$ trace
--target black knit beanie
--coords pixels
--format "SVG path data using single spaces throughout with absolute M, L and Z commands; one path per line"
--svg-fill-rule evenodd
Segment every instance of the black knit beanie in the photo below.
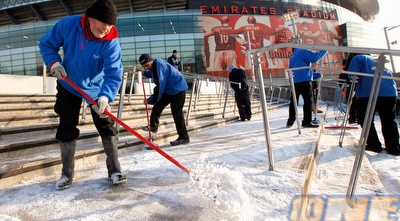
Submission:
M 89 8 L 85 11 L 86 16 L 91 17 L 108 24 L 115 25 L 117 21 L 117 16 L 118 16 L 116 7 L 115 6 L 111 0 L 98 0 Z
M 148 54 L 143 54 L 139 57 L 139 61 L 141 65 L 142 65 L 148 62 L 153 60 L 153 58 Z

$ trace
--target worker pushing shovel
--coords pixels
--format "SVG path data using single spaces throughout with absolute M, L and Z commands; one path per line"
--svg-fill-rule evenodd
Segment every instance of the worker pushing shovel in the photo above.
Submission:
M 164 59 L 158 58 L 153 59 L 149 54 L 143 54 L 139 57 L 139 61 L 143 69 L 143 75 L 147 78 L 151 78 L 155 85 L 154 93 L 143 102 L 153 105 L 150 118 L 150 127 L 153 133 L 158 130 L 159 120 L 164 109 L 169 105 L 173 117 L 178 138 L 174 141 L 169 142 L 172 146 L 188 144 L 190 141 L 184 118 L 183 109 L 186 97 L 186 91 L 188 87 L 187 83 L 182 73 L 165 61 Z M 144 129 L 148 131 L 147 125 Z

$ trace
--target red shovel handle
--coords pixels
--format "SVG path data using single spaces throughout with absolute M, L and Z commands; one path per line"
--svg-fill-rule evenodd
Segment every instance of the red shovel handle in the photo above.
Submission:
M 146 102 L 145 106 L 146 110 L 147 121 L 148 125 L 149 139 L 151 142 L 152 140 L 152 134 L 150 125 L 149 112 L 148 104 Z M 142 84 L 144 99 L 146 99 L 146 95 L 144 82 L 144 78 L 142 78 Z
M 105 109 L 104 113 L 116 122 L 122 126 L 131 133 L 163 156 L 167 159 L 173 163 L 185 172 L 189 174 L 191 174 L 190 173 L 189 169 L 184 166 L 179 162 L 160 148 L 158 147 L 140 134 L 131 128 L 115 116 L 112 114 L 106 109 Z M 91 105 L 97 105 L 97 102 L 94 100 L 87 94 L 68 78 L 65 76 L 62 78 L 66 81 L 73 87 L 90 102 L 93 104 Z

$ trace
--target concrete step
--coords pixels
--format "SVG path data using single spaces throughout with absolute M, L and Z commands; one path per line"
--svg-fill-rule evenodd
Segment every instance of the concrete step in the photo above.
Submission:
M 39 174 L 46 173 L 43 171 L 52 171 L 56 168 L 59 169 L 61 163 L 58 143 L 53 143 L 49 149 L 39 152 L 30 154 L 26 153 L 22 156 L 10 156 L 2 159 L 0 163 L 0 186 L 7 186 L 14 185 L 22 181 L 34 178 L 35 174 Z M 81 159 L 92 160 L 89 158 L 98 158 L 104 151 L 99 137 L 93 138 L 98 140 L 95 143 L 92 138 L 92 142 L 88 142 L 86 135 L 81 135 L 77 143 L 77 150 L 75 156 L 77 160 Z M 237 116 L 232 116 L 227 118 L 209 119 L 204 119 L 187 127 L 189 134 L 209 128 L 218 127 L 237 120 Z M 118 136 L 118 147 L 121 153 L 143 150 L 144 145 L 141 140 L 130 134 L 125 133 Z M 176 139 L 177 134 L 175 128 L 168 128 L 155 134 L 154 141 L 160 148 L 169 146 L 169 142 Z M 143 137 L 147 138 L 147 132 L 137 130 Z
M 18 124 L 14 126 L 14 124 L 6 126 L 0 127 L 0 144 L 4 141 L 11 140 L 26 139 L 26 137 L 43 135 L 51 133 L 55 133 L 56 128 L 58 124 L 58 117 L 55 113 L 54 116 L 46 118 L 37 116 L 27 115 L 25 116 L 26 122 L 21 117 Z M 122 113 L 120 119 L 129 125 L 143 125 L 147 124 L 147 120 L 145 110 L 144 108 L 130 109 L 130 107 L 126 107 Z M 190 116 L 211 113 L 215 113 L 221 115 L 223 112 L 223 107 L 216 104 L 205 104 L 199 103 L 196 107 L 190 110 Z M 87 113 L 85 120 L 81 118 L 78 126 L 82 130 L 95 128 L 92 121 L 90 113 Z M 172 118 L 171 112 L 168 105 L 163 112 L 163 118 Z M 225 114 L 229 115 L 232 114 L 234 109 L 233 104 L 229 104 L 226 109 Z M 184 113 L 186 117 L 188 113 L 188 108 L 185 106 Z M 117 116 L 116 112 L 112 111 L 113 115 Z M 19 124 L 24 122 L 27 123 L 22 126 Z M 255 103 L 254 107 L 257 109 L 258 106 Z M 42 120 L 45 121 L 40 123 L 38 120 Z M 20 137 L 22 132 L 24 136 Z M 151 112 L 151 107 L 148 111 Z
M 15 111 L 22 114 L 28 112 L 38 110 L 49 110 L 53 111 L 54 104 L 56 100 L 55 98 L 48 98 L 44 101 L 40 99 L 33 101 L 27 101 L 23 99 L 20 99 L 13 101 L 7 98 L 5 102 L 0 96 L 0 112 Z M 123 107 L 124 109 L 131 106 L 138 107 L 144 107 L 143 102 L 143 98 L 136 95 L 130 101 L 126 97 L 123 103 Z M 217 104 L 220 100 L 216 95 L 215 97 L 201 98 L 192 102 L 196 102 L 203 105 L 210 104 Z M 110 104 L 114 109 L 118 108 L 119 102 L 118 96 L 117 99 Z M 190 97 L 186 97 L 186 103 L 188 106 Z
M 33 96 L 29 98 L 21 96 L 14 98 L 0 96 L 1 101 L 9 106 L 0 110 L 0 113 L 12 114 L 19 113 L 15 116 L 0 118 L 4 119 L 0 131 L 0 185 L 12 184 L 27 179 L 32 175 L 40 173 L 60 167 L 59 142 L 54 138 L 58 123 L 58 117 L 53 110 L 55 96 Z M 189 97 L 186 101 L 185 108 L 185 116 L 190 115 L 187 127 L 189 134 L 209 128 L 221 126 L 238 119 L 236 107 L 233 96 L 229 96 L 224 112 L 224 100 L 220 100 L 218 95 L 203 95 L 196 99 L 192 100 L 192 106 L 188 114 Z M 77 148 L 76 159 L 85 160 L 91 158 L 98 158 L 103 152 L 101 141 L 91 119 L 90 113 L 86 113 L 86 119 L 80 119 L 78 127 L 82 131 L 77 141 Z M 140 130 L 141 126 L 147 125 L 146 111 L 142 102 L 144 98 L 140 95 L 135 95 L 129 102 L 126 97 L 120 119 L 144 137 L 148 138 L 148 132 Z M 159 131 L 153 138 L 160 145 L 169 145 L 169 142 L 177 138 L 175 126 L 169 107 L 166 107 L 162 115 Z M 143 142 L 119 125 L 118 145 L 121 152 L 128 151 L 135 151 L 143 149 Z M 252 101 L 252 111 L 254 115 L 261 112 L 260 103 L 255 97 Z M 112 113 L 117 116 L 118 102 L 116 99 L 112 106 Z M 26 101 L 35 102 L 35 108 L 26 105 Z M 279 106 L 273 103 L 274 107 Z
M 39 102 L 37 105 L 31 106 L 27 106 L 23 103 L 13 103 L 13 107 L 0 109 L 0 131 L 5 127 L 12 127 L 43 124 L 53 124 L 58 122 L 58 116 L 53 109 L 55 98 L 54 98 L 52 103 L 46 104 L 44 105 Z M 219 98 L 215 96 L 213 97 L 207 97 L 197 100 L 193 105 L 190 112 L 206 111 L 206 108 L 221 109 L 221 112 L 223 107 Z M 145 114 L 145 107 L 143 104 L 143 100 L 136 99 L 129 102 L 124 102 L 122 110 L 122 115 L 125 116 L 141 114 Z M 118 114 L 117 113 L 119 103 L 116 101 L 111 104 L 112 113 Z M 86 112 L 83 108 L 81 112 L 82 117 L 87 115 L 90 119 L 90 110 L 86 107 Z M 188 110 L 189 101 L 188 98 L 183 110 Z M 233 107 L 234 103 L 231 100 L 226 107 Z M 149 110 L 151 110 L 153 106 L 149 105 Z M 169 107 L 167 107 L 165 111 L 169 112 Z
M 26 156 L 32 154 L 42 153 L 50 150 L 59 149 L 58 142 L 55 138 L 56 129 L 56 125 L 52 128 L 43 128 L 42 126 L 43 131 L 37 131 L 35 127 L 30 127 L 30 131 L 25 133 L 21 131 L 28 129 L 20 126 L 20 132 L 14 131 L 12 132 L 18 132 L 11 137 L 9 136 L 5 139 L 0 141 L 0 161 L 12 157 Z M 81 144 L 99 142 L 100 138 L 96 129 L 93 124 L 91 128 L 87 127 L 83 129 L 81 128 L 81 132 L 77 144 Z M 212 113 L 200 114 L 191 116 L 189 120 L 189 125 L 218 118 L 221 115 Z M 159 130 L 162 131 L 175 129 L 174 120 L 173 122 L 172 116 L 163 116 L 163 120 L 161 120 Z M 147 121 L 140 124 L 137 123 L 130 128 L 140 133 L 147 135 L 147 132 L 141 130 L 141 126 L 147 125 Z M 132 134 L 120 125 L 119 136 L 128 136 Z M 124 121 L 125 124 L 130 125 L 128 121 Z M 159 133 L 158 137 L 163 137 Z M 23 133 L 25 136 L 20 136 Z

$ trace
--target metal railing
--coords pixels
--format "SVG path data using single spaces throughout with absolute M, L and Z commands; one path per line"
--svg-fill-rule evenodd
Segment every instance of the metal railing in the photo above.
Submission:
M 269 122 L 266 89 L 273 90 L 270 88 L 276 88 L 280 91 L 289 89 L 283 86 L 270 84 L 266 85 L 264 82 L 263 72 L 261 64 L 260 53 L 281 48 L 303 48 L 313 50 L 324 50 L 336 52 L 357 53 L 366 53 L 379 55 L 376 71 L 375 72 L 368 104 L 358 147 L 358 152 L 355 159 L 351 176 L 347 192 L 347 202 L 349 206 L 354 207 L 354 196 L 362 162 L 363 157 L 365 153 L 366 139 L 368 136 L 374 113 L 374 107 L 375 107 L 380 85 L 382 79 L 386 79 L 400 80 L 399 78 L 382 76 L 385 60 L 385 56 L 400 56 L 400 50 L 393 50 L 373 48 L 350 47 L 326 45 L 315 45 L 292 43 L 282 43 L 248 51 L 253 57 L 252 72 L 254 72 L 257 78 L 257 82 L 248 82 L 251 87 L 263 88 L 259 93 L 263 119 L 269 167 L 270 171 L 274 170 L 274 162 L 270 129 Z M 219 96 L 221 106 L 222 100 L 225 97 L 223 109 L 224 114 L 229 93 L 229 80 L 225 78 L 201 74 L 187 73 L 181 73 L 186 76 L 193 79 L 193 84 L 188 109 L 187 118 L 186 123 L 188 121 L 192 108 L 196 108 L 196 103 L 200 97 L 201 85 L 204 80 L 218 82 L 222 85 L 216 92 Z M 132 72 L 124 72 L 123 82 L 122 84 L 118 108 L 118 116 L 121 117 L 122 112 L 127 80 L 131 74 L 131 80 L 128 101 L 131 102 L 132 89 L 137 72 L 134 67 Z M 345 73 L 351 74 L 357 76 L 366 75 L 361 73 L 332 69 L 328 63 L 329 68 L 321 68 L 312 67 L 322 71 L 328 71 L 332 76 L 332 72 Z M 86 103 L 82 112 L 82 118 L 86 117 Z M 286 69 L 284 72 L 289 73 L 295 69 Z M 346 116 L 343 120 L 342 125 L 346 126 Z M 344 133 L 342 130 L 340 140 L 341 144 Z M 348 99 L 347 107 L 352 106 Z M 280 99 L 281 94 L 280 92 L 277 99 Z M 270 97 L 274 97 L 272 92 Z M 302 67 L 306 69 L 311 67 Z M 294 91 L 293 85 L 291 90 Z
M 202 92 L 201 94 L 202 88 L 206 86 L 202 84 L 215 84 L 215 90 L 214 94 L 216 94 L 219 100 L 219 105 L 222 106 L 222 116 L 224 119 L 228 102 L 229 94 L 233 95 L 234 92 L 230 89 L 230 84 L 235 82 L 230 82 L 228 78 L 199 74 L 182 72 L 186 79 L 192 80 L 192 86 L 188 106 L 186 117 L 186 125 L 188 125 L 192 110 L 195 110 L 198 102 L 201 98 Z M 122 117 L 122 113 L 124 101 L 127 94 L 128 97 L 128 103 L 130 103 L 133 92 L 133 88 L 135 83 L 136 82 L 140 84 L 143 82 L 138 78 L 143 77 L 136 67 L 134 67 L 129 70 L 125 70 L 121 86 L 120 93 L 120 97 L 118 105 L 117 115 L 119 118 Z M 287 86 L 275 85 L 270 80 L 270 84 L 265 85 L 264 90 L 270 91 L 269 102 L 271 105 L 275 99 L 279 103 L 282 99 L 281 95 L 282 95 L 281 91 L 286 91 L 288 90 Z M 258 88 L 259 86 L 256 82 L 248 81 L 249 87 Z M 82 117 L 86 115 L 86 108 L 82 113 Z M 273 92 L 276 90 L 280 91 L 276 96 Z M 129 80 L 129 93 L 125 94 L 127 90 Z M 255 94 L 250 94 L 256 97 L 255 90 L 251 90 Z M 149 79 L 149 87 L 151 87 L 151 79 Z
M 351 176 L 347 192 L 347 202 L 349 206 L 354 208 L 354 197 L 356 186 L 360 171 L 363 157 L 365 153 L 366 140 L 368 136 L 370 127 L 373 119 L 374 111 L 379 90 L 380 85 L 382 78 L 388 78 L 382 76 L 385 62 L 385 56 L 400 56 L 400 50 L 376 49 L 372 48 L 350 47 L 326 45 L 313 45 L 293 43 L 281 43 L 250 51 L 254 58 L 255 62 L 256 75 L 258 76 L 260 88 L 264 88 L 264 83 L 262 77 L 262 71 L 260 57 L 260 53 L 281 48 L 303 48 L 313 50 L 324 50 L 336 52 L 359 53 L 367 53 L 377 55 L 379 55 L 375 72 L 368 104 L 362 130 L 360 137 L 360 142 L 358 146 L 358 152 L 355 159 Z M 269 166 L 270 170 L 273 170 L 273 162 L 271 138 L 267 108 L 266 109 L 265 99 L 261 99 L 263 110 L 263 115 L 265 132 L 269 162 Z M 339 70 L 329 70 L 330 71 L 337 71 L 342 73 L 345 71 Z M 362 75 L 362 73 L 351 73 L 355 75 Z M 394 80 L 397 78 L 391 77 L 387 77 Z

